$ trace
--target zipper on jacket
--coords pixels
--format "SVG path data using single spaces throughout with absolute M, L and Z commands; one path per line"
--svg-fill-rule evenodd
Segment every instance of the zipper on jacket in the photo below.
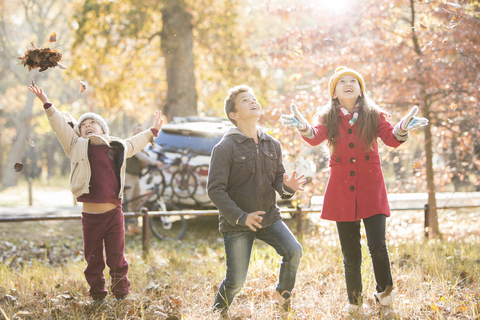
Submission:
M 254 142 L 256 146 L 257 158 L 257 163 L 259 170 L 259 176 L 261 188 L 261 195 L 260 199 L 261 203 L 261 209 L 265 208 L 264 207 L 264 194 L 263 183 L 261 166 L 261 162 L 259 150 L 259 144 L 261 143 L 260 138 L 257 144 L 254 140 Z

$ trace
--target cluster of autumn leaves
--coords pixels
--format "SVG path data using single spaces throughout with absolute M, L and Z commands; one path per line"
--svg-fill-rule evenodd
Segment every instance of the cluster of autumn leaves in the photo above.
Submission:
M 40 68 L 38 72 L 42 72 L 50 68 L 56 67 L 65 70 L 67 67 L 60 63 L 63 55 L 56 50 L 46 47 L 37 48 L 33 42 L 31 42 L 32 49 L 28 49 L 25 53 L 23 57 L 19 57 L 22 65 L 28 67 L 29 72 L 33 69 Z M 25 165 L 19 162 L 14 164 L 14 168 L 15 172 L 21 172 Z M 87 87 L 85 82 L 79 80 L 80 87 L 79 91 L 81 94 L 85 92 Z M 55 31 L 50 35 L 49 42 L 53 43 L 57 41 L 57 35 Z M 30 147 L 34 147 L 33 141 L 29 141 Z M 32 81 L 32 85 L 36 85 L 34 81 Z

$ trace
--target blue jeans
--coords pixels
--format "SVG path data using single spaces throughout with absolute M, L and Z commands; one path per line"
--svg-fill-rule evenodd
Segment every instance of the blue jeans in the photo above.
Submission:
M 227 310 L 233 301 L 234 297 L 241 289 L 245 283 L 254 239 L 257 238 L 265 242 L 274 248 L 279 255 L 283 257 L 280 269 L 279 278 L 276 290 L 285 298 L 290 297 L 295 284 L 296 276 L 302 252 L 302 247 L 282 220 L 276 220 L 270 227 L 263 229 L 259 229 L 255 232 L 251 231 L 233 232 L 224 233 L 224 241 L 227 267 L 226 276 L 220 286 L 213 305 L 215 309 L 223 311 Z
M 362 303 L 362 284 L 361 265 L 362 261 L 360 225 L 360 220 L 353 222 L 337 222 L 337 228 L 342 250 L 345 276 L 348 299 L 351 304 L 357 305 Z M 378 214 L 363 220 L 365 228 L 368 247 L 372 261 L 374 274 L 376 281 L 376 288 L 377 292 L 381 292 L 385 291 L 387 285 L 393 286 L 389 257 L 385 238 L 386 216 L 382 214 Z

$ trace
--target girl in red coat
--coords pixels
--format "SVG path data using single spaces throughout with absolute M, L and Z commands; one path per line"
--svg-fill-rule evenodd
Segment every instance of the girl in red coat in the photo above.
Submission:
M 385 119 L 389 115 L 365 95 L 365 84 L 362 76 L 354 70 L 344 67 L 338 67 L 329 82 L 330 103 L 318 115 L 318 124 L 312 127 L 302 116 L 295 105 L 291 105 L 292 115 L 282 115 L 283 124 L 297 129 L 307 143 L 314 146 L 326 141 L 331 154 L 329 165 L 331 169 L 325 194 L 321 218 L 336 222 L 342 250 L 347 291 L 349 303 L 345 310 L 349 314 L 355 317 L 363 316 L 361 265 L 362 258 L 361 247 L 360 221 L 363 220 L 376 281 L 376 289 L 375 298 L 380 304 L 383 318 L 398 318 L 397 314 L 393 307 L 394 294 L 392 290 L 393 284 L 385 236 L 386 217 L 390 217 L 390 212 L 386 189 L 378 152 L 377 137 L 387 145 L 395 148 L 407 140 L 409 130 L 426 125 L 429 120 L 415 116 L 418 110 L 416 106 L 394 127 Z

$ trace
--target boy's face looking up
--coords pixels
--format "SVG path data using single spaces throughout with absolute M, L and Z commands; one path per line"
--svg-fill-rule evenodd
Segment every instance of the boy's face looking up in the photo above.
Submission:
M 84 138 L 85 138 L 93 134 L 98 135 L 104 134 L 103 133 L 103 131 L 100 125 L 93 119 L 86 119 L 81 123 L 80 128 L 80 135 Z
M 243 120 L 243 121 L 251 119 L 257 120 L 260 116 L 261 112 L 261 107 L 254 95 L 249 92 L 240 92 L 235 98 L 235 106 L 236 112 L 230 112 L 229 116 L 238 122 Z

